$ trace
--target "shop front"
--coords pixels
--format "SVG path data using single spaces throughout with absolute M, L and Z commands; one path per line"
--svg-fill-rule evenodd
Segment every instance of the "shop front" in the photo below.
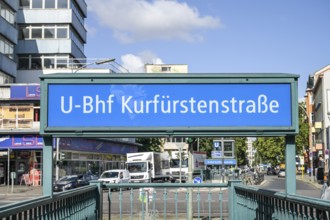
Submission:
M 14 181 L 14 184 L 26 184 L 37 185 L 41 184 L 42 155 L 42 151 L 43 143 L 42 138 L 36 134 L 27 134 L 25 135 L 19 134 L 15 135 L 8 135 L 0 136 L 0 184 L 5 184 L 3 185 L 11 184 L 12 180 Z M 24 174 L 28 175 L 32 174 L 34 181 L 30 180 L 28 181 L 23 179 Z M 12 173 L 14 173 L 14 179 L 10 177 L 12 177 Z
M 71 175 L 78 174 L 89 173 L 97 175 L 101 174 L 104 170 L 117 169 L 125 169 L 126 155 L 128 153 L 137 152 L 138 148 L 138 144 L 134 142 L 125 142 L 114 139 L 93 139 L 71 138 L 59 138 L 58 161 L 56 169 L 56 173 L 58 177 L 66 175 Z

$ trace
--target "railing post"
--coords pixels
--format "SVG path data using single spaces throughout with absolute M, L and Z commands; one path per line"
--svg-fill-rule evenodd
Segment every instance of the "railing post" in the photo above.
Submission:
M 237 201 L 237 197 L 235 187 L 235 185 L 241 184 L 243 182 L 240 180 L 229 180 L 228 183 L 228 200 L 229 218 L 231 220 L 238 220 L 238 216 L 237 213 L 239 212 L 236 201 Z
M 96 213 L 96 219 L 102 220 L 103 208 L 103 190 L 102 185 L 103 187 L 103 181 L 93 180 L 94 181 L 90 181 L 90 185 L 96 185 L 98 188 L 98 194 L 96 196 Z
M 43 138 L 44 143 L 43 150 L 43 158 L 42 181 L 43 179 L 42 183 L 43 195 L 46 196 L 53 196 L 53 140 L 52 136 L 46 136 L 44 137 Z
M 296 164 L 295 159 L 296 153 L 295 136 L 291 135 L 285 137 L 286 144 L 285 148 L 286 146 L 285 153 L 286 151 L 285 158 L 285 166 L 286 172 L 285 170 L 286 182 L 286 193 L 288 194 L 295 195 L 296 193 Z

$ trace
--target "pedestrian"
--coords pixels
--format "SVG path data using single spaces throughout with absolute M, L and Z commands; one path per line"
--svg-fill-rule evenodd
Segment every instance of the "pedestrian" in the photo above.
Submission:
M 318 168 L 324 168 L 324 160 L 322 155 L 319 155 L 318 166 Z
M 325 183 L 324 182 L 324 167 L 325 165 L 324 160 L 322 155 L 319 155 L 318 165 L 317 170 L 317 182 L 321 184 Z

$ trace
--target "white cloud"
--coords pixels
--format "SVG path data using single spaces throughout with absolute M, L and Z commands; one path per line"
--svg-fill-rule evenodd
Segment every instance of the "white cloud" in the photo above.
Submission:
M 153 53 L 148 51 L 145 51 L 138 54 L 139 55 L 130 54 L 126 54 L 122 56 L 121 57 L 122 64 L 121 65 L 125 68 L 129 70 L 129 72 L 134 73 L 143 73 L 145 72 L 144 67 L 145 64 L 163 64 L 163 63 L 162 59 L 158 57 L 154 54 Z M 118 66 L 118 69 L 122 71 L 120 72 L 125 72 L 125 70 L 121 70 L 120 68 L 122 67 Z
M 186 41 L 198 41 L 202 39 L 202 36 L 198 34 L 198 30 L 204 29 L 217 28 L 221 26 L 219 18 L 208 16 L 201 16 L 196 8 L 192 8 L 186 3 L 181 3 L 174 0 L 173 1 L 157 0 L 150 1 L 142 0 L 87 0 L 89 10 L 96 16 L 100 24 L 111 29 L 113 32 L 114 37 L 124 43 L 128 43 L 136 41 L 140 41 L 152 39 L 162 39 L 164 40 L 179 39 Z

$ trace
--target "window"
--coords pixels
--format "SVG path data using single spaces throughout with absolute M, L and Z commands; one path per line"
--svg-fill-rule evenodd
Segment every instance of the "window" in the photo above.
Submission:
M 68 38 L 67 32 L 68 28 L 66 27 L 58 27 L 57 30 L 57 38 Z
M 31 69 L 41 69 L 41 65 L 42 61 L 41 63 L 41 58 L 37 56 L 34 57 L 34 55 L 31 60 Z
M 29 29 L 26 27 L 20 27 L 19 30 L 19 39 L 22 40 L 28 39 L 30 38 L 29 33 Z
M 14 49 L 12 48 L 14 48 L 13 44 L 6 39 L 4 37 L 0 36 L 0 53 L 4 54 L 5 55 L 11 59 L 13 59 L 14 53 L 13 55 Z
M 57 58 L 57 68 L 67 68 L 68 66 L 68 59 L 63 59 L 59 58 L 58 60 Z
M 18 69 L 31 69 L 52 68 L 68 68 L 68 64 L 70 59 L 70 55 L 56 55 L 58 54 L 51 55 L 47 54 L 49 55 L 18 55 Z
M 44 38 L 48 39 L 51 38 L 55 38 L 55 27 L 45 27 L 44 32 Z
M 68 0 L 58 0 L 58 8 L 68 8 Z
M 30 8 L 30 0 L 20 0 L 20 7 L 26 8 Z
M 164 72 L 166 72 L 171 71 L 171 67 L 161 67 L 161 71 Z
M 37 28 L 32 28 L 31 33 L 31 38 L 33 39 L 42 38 L 42 31 L 41 27 L 35 27 Z
M 42 8 L 43 7 L 42 2 L 44 1 L 40 0 L 32 0 L 32 8 Z
M 55 0 L 45 0 L 45 8 L 55 8 Z
M 29 69 L 29 57 L 20 57 L 18 60 L 18 69 Z
M 44 58 L 44 66 L 42 67 L 47 68 L 54 68 L 55 66 L 55 59 L 53 58 Z
M 12 9 L 8 7 L 5 3 L 0 1 L 0 16 L 2 17 L 11 24 L 14 24 L 15 22 L 15 15 L 14 11 L 10 10 Z

